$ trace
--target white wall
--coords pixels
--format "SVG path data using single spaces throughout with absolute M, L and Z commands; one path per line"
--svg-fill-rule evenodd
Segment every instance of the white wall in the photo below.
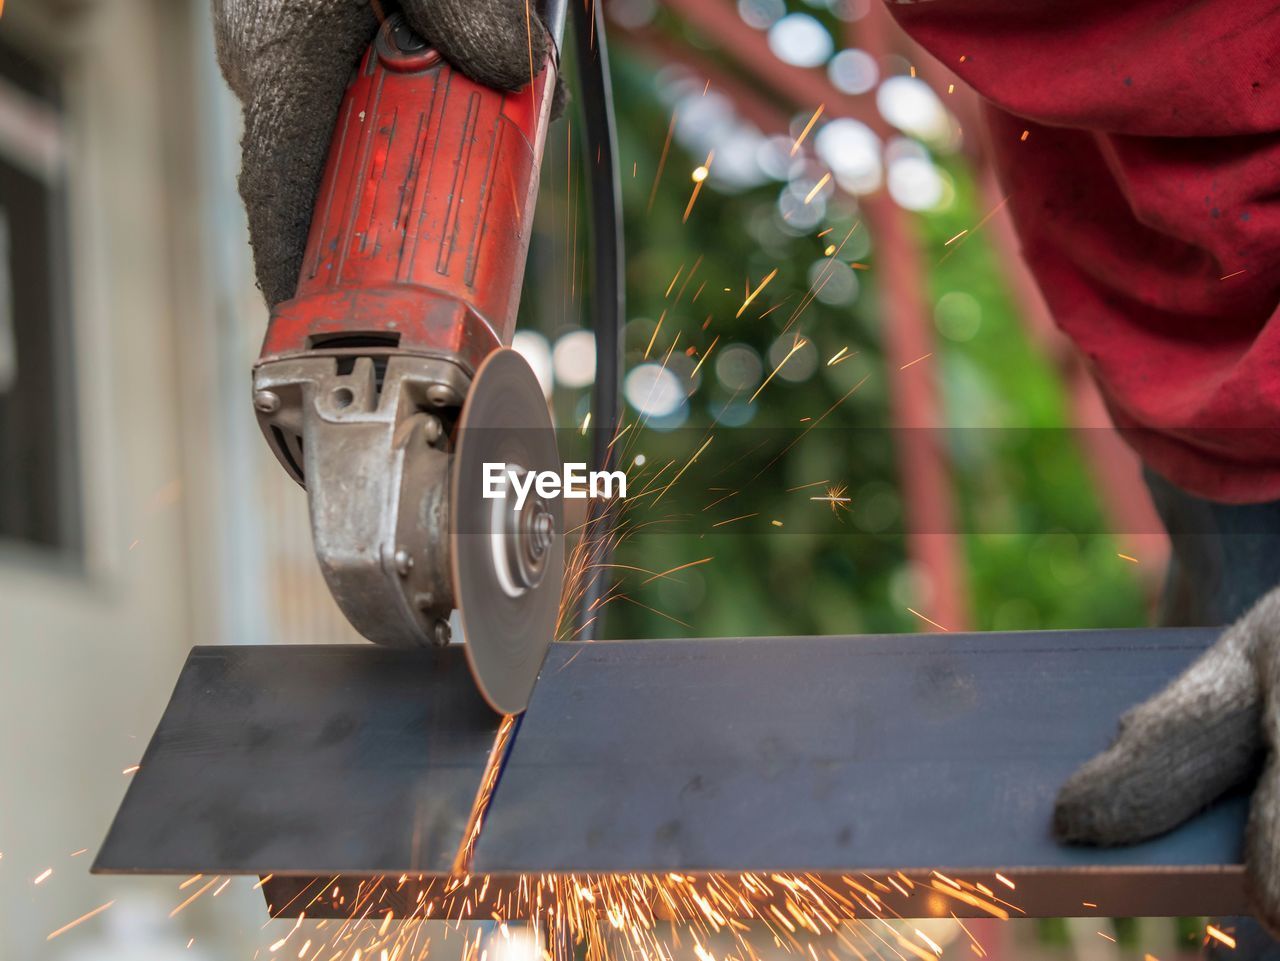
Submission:
M 30 550 L 0 546 L 0 959 L 113 957 L 120 938 L 131 944 L 127 957 L 168 956 L 196 937 L 189 957 L 246 957 L 267 938 L 260 896 L 244 878 L 171 920 L 166 915 L 182 898 L 175 880 L 91 878 L 87 870 L 128 782 L 122 770 L 138 761 L 192 644 L 305 639 L 307 617 L 332 617 L 332 607 L 307 562 L 304 497 L 275 467 L 257 435 L 249 403 L 248 370 L 265 318 L 250 279 L 241 212 L 234 191 L 238 114 L 213 65 L 206 0 L 8 0 L 0 29 L 7 40 L 64 65 L 69 122 L 74 325 L 87 553 L 86 572 L 73 573 Z M 49 944 L 49 932 L 112 898 L 117 906 Z M 301 584 L 286 604 L 277 589 L 282 578 Z M 32 880 L 50 866 L 55 873 L 37 887 Z M 296 575 L 278 561 L 293 557 Z

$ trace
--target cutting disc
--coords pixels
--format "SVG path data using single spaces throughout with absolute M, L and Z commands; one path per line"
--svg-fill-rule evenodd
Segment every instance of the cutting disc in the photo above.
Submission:
M 524 711 L 556 627 L 564 577 L 563 503 L 560 497 L 539 498 L 531 485 L 523 504 L 517 507 L 517 484 L 527 484 L 530 472 L 563 472 L 545 395 L 527 362 L 513 349 L 500 349 L 490 354 L 481 365 L 468 392 L 458 427 L 451 492 L 451 538 L 455 600 L 460 610 L 467 657 L 481 694 L 495 710 L 509 715 Z

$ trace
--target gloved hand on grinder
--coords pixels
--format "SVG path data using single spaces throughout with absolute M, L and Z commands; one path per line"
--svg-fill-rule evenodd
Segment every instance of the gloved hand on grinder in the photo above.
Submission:
M 1133 843 L 1164 833 L 1189 818 L 1225 792 L 1262 771 L 1252 797 L 1246 840 L 1246 875 L 1253 911 L 1275 936 L 1280 932 L 1280 605 L 1280 587 L 1265 596 L 1176 680 L 1154 697 L 1122 717 L 1117 740 L 1109 749 L 1087 762 L 1063 786 L 1057 800 L 1053 827 L 1060 840 L 1105 845 Z
M 289 298 L 295 291 L 313 208 L 339 106 L 351 72 L 376 32 L 380 18 L 370 0 L 212 0 L 218 60 L 226 80 L 243 105 L 245 122 L 240 190 L 247 212 L 258 282 L 269 307 Z M 503 90 L 518 89 L 530 80 L 530 60 L 540 72 L 548 52 L 549 38 L 534 9 L 523 0 L 405 0 L 400 6 L 410 25 L 456 69 L 477 82 Z M 381 0 L 387 14 L 395 9 L 394 0 Z

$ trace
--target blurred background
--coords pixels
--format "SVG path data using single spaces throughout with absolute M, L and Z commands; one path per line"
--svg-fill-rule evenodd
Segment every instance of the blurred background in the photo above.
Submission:
M 1132 457 L 1112 433 L 1082 366 L 1053 329 L 1025 272 L 985 160 L 977 100 L 901 35 L 874 0 L 612 0 L 608 2 L 628 244 L 627 436 L 621 444 L 632 485 L 616 559 L 621 577 L 598 613 L 605 637 L 694 636 L 1129 626 L 1144 623 L 1167 553 Z M 352 641 L 314 568 L 303 493 L 284 477 L 257 433 L 247 379 L 267 318 L 253 280 L 236 182 L 239 110 L 216 71 L 207 0 L 8 0 L 0 31 L 0 958 L 265 958 L 279 937 L 249 879 L 236 879 L 187 906 L 178 880 L 89 878 L 87 869 L 191 645 Z M 594 367 L 581 127 L 572 108 L 551 132 L 517 346 L 539 372 L 571 455 L 588 415 Z M 991 957 L 1173 957 L 1199 948 L 1194 922 L 1089 920 L 976 924 Z M 948 920 L 929 930 L 946 955 L 971 953 L 969 940 Z M 109 902 L 112 906 L 50 941 L 60 927 Z

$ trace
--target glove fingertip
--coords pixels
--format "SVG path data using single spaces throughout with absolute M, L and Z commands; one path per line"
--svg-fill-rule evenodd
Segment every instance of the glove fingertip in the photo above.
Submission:
M 1122 830 L 1123 819 L 1115 808 L 1114 793 L 1086 771 L 1080 771 L 1061 788 L 1055 800 L 1052 822 L 1053 835 L 1060 841 L 1073 844 L 1110 845 L 1124 842 L 1130 832 Z

